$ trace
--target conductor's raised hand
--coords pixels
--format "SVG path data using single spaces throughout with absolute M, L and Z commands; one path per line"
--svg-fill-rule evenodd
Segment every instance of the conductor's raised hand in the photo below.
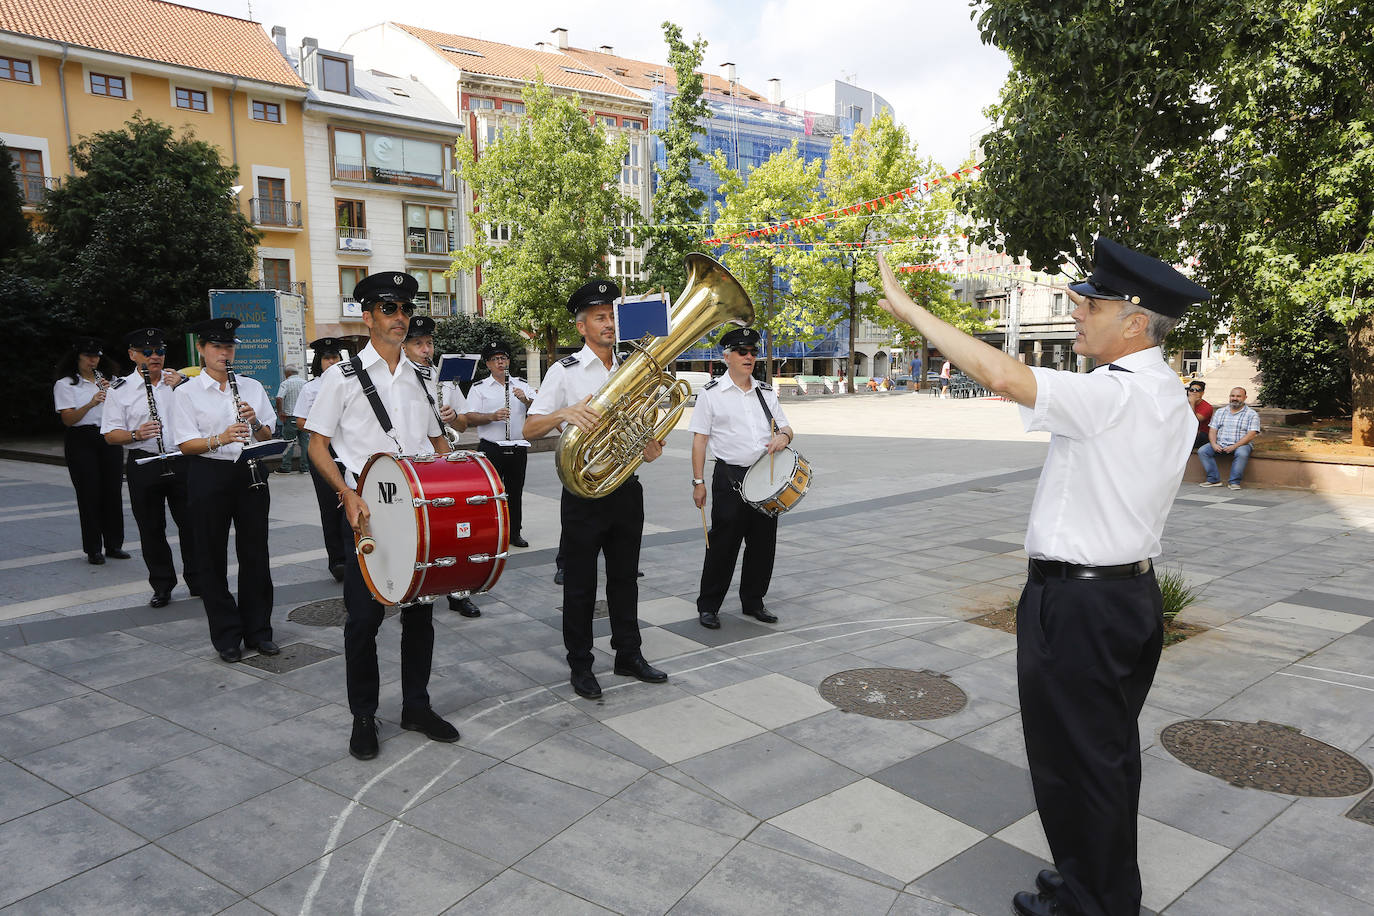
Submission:
M 884 296 L 877 304 L 887 312 L 907 324 L 914 324 L 916 305 L 901 285 L 892 268 L 888 263 L 884 252 L 878 251 L 877 260 Z

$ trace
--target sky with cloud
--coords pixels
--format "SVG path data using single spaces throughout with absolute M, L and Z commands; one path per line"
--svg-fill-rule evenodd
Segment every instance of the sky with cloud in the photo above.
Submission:
M 667 18 L 679 24 L 688 38 L 701 34 L 708 42 L 703 68 L 715 70 L 723 62 L 736 63 L 740 82 L 766 94 L 770 77 L 782 79 L 784 98 L 840 78 L 885 97 L 918 142 L 920 152 L 951 168 L 963 160 L 987 122 L 981 111 L 996 100 L 1010 65 L 1004 53 L 983 44 L 964 0 L 924 0 L 902 3 L 863 0 L 766 0 L 750 3 L 721 0 L 628 4 L 621 0 L 522 0 L 517 4 L 472 2 L 441 4 L 419 0 L 390 0 L 383 4 L 361 0 L 181 0 L 183 4 L 286 28 L 290 45 L 312 36 L 325 48 L 341 46 L 347 35 L 385 19 L 525 47 L 548 38 L 553 27 L 566 27 L 571 45 L 588 48 L 611 44 L 618 54 L 644 60 L 667 60 L 660 24 Z

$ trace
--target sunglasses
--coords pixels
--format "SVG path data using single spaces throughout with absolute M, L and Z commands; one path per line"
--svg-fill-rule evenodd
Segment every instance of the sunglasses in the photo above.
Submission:
M 742 346 L 731 347 L 732 351 L 741 356 L 747 355 L 752 356 L 757 356 L 759 352 L 758 347 Z
M 1205 389 L 1189 386 L 1188 391 L 1193 392 L 1201 392 Z
M 407 316 L 413 316 L 415 311 L 415 307 L 413 303 L 380 302 L 373 306 L 384 315 L 389 316 L 395 315 L 398 309 Z
M 154 355 L 165 355 L 166 351 L 166 346 L 153 348 L 143 348 L 140 352 L 146 357 L 151 357 Z

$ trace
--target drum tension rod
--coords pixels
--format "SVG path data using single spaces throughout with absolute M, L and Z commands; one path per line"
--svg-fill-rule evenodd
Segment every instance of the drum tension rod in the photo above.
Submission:
M 419 571 L 431 568 L 446 567 L 451 567 L 457 564 L 457 557 L 442 557 L 428 563 L 416 563 L 414 569 Z
M 468 497 L 466 500 L 467 505 L 482 505 L 492 500 L 508 500 L 508 495 L 504 492 L 494 496 L 480 495 Z
M 501 559 L 507 559 L 509 556 L 509 551 L 493 554 L 475 554 L 468 557 L 469 563 L 481 563 Z
M 446 497 L 439 497 L 441 498 L 427 499 L 414 498 L 412 501 L 413 507 L 418 508 L 428 505 L 437 508 L 442 508 L 454 506 L 456 502 L 456 498 Z

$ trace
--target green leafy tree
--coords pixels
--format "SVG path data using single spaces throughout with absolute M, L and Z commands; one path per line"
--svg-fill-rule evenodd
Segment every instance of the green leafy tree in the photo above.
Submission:
M 0 259 L 7 258 L 29 246 L 33 240 L 29 223 L 22 210 L 23 202 L 18 181 L 17 167 L 6 145 L 0 140 Z
M 42 246 L 57 268 L 57 293 L 79 307 L 84 326 L 111 339 L 132 327 L 159 325 L 172 333 L 196 320 L 208 317 L 208 291 L 213 288 L 241 288 L 248 285 L 258 237 L 238 208 L 232 191 L 238 169 L 221 161 L 218 148 L 189 134 L 177 137 L 171 127 L 136 115 L 123 129 L 97 133 L 80 141 L 70 152 L 79 174 L 47 193 L 39 213 L 47 229 Z
M 436 354 L 479 354 L 488 343 L 499 343 L 506 346 L 512 358 L 512 372 L 516 361 L 522 359 L 525 352 L 525 339 L 507 325 L 484 316 L 464 314 L 437 320 L 434 337 Z
M 703 99 L 703 77 L 699 71 L 707 43 L 699 36 L 689 44 L 682 38 L 682 28 L 666 20 L 662 26 L 669 51 L 668 62 L 676 77 L 676 93 L 669 103 L 666 129 L 655 130 L 655 135 L 664 143 L 665 163 L 657 170 L 653 206 L 654 225 L 645 230 L 651 245 L 644 256 L 643 269 L 647 288 L 678 289 L 683 282 L 683 261 L 689 253 L 707 251 L 701 243 L 703 228 L 691 224 L 703 222 L 702 209 L 706 200 L 705 193 L 691 184 L 691 167 L 704 159 L 697 138 L 710 113 Z
M 765 365 L 769 380 L 772 376 L 772 350 L 777 339 L 808 339 L 828 319 L 834 308 L 808 284 L 797 282 L 799 268 L 814 256 L 795 243 L 810 239 L 816 233 L 809 229 L 770 236 L 757 243 L 742 237 L 722 255 L 724 263 L 749 293 L 755 308 L 754 326 L 763 333 Z M 729 167 L 724 153 L 717 151 L 708 161 L 721 179 L 722 202 L 718 206 L 718 220 L 723 228 L 745 224 L 776 223 L 796 219 L 819 211 L 820 160 L 808 166 L 799 154 L 795 142 L 791 148 L 776 153 L 745 176 Z
M 799 266 L 798 281 L 829 300 L 833 310 L 827 323 L 831 328 L 847 317 L 849 322 L 847 373 L 849 391 L 853 392 L 855 342 L 860 320 L 868 320 L 895 331 L 896 324 L 877 304 L 882 294 L 875 257 L 866 249 L 887 240 L 933 237 L 946 227 L 947 196 L 942 192 L 922 198 L 867 208 L 826 223 L 823 241 L 838 247 L 821 249 L 821 256 L 809 258 Z M 826 208 L 842 208 L 886 196 L 940 170 L 935 161 L 920 157 L 906 130 L 885 113 L 856 129 L 851 139 L 835 138 L 822 180 Z M 937 314 L 962 317 L 946 278 L 932 271 L 903 275 L 912 295 Z M 897 242 L 889 255 L 895 263 L 930 260 L 936 251 L 935 242 Z
M 594 275 L 604 273 L 606 257 L 620 251 L 620 226 L 638 207 L 618 191 L 618 180 L 627 145 L 623 138 L 612 142 L 579 106 L 578 98 L 551 94 L 541 77 L 523 92 L 526 116 L 509 127 L 478 159 L 467 144 L 458 144 L 461 172 L 474 194 L 473 224 L 479 227 L 472 243 L 454 253 L 452 272 L 481 270 L 481 295 L 488 301 L 488 314 L 497 321 L 532 335 L 552 360 L 560 339 L 572 342 L 575 332 L 564 305 L 573 291 Z M 509 233 L 509 241 L 494 245 L 486 226 L 503 226 Z

